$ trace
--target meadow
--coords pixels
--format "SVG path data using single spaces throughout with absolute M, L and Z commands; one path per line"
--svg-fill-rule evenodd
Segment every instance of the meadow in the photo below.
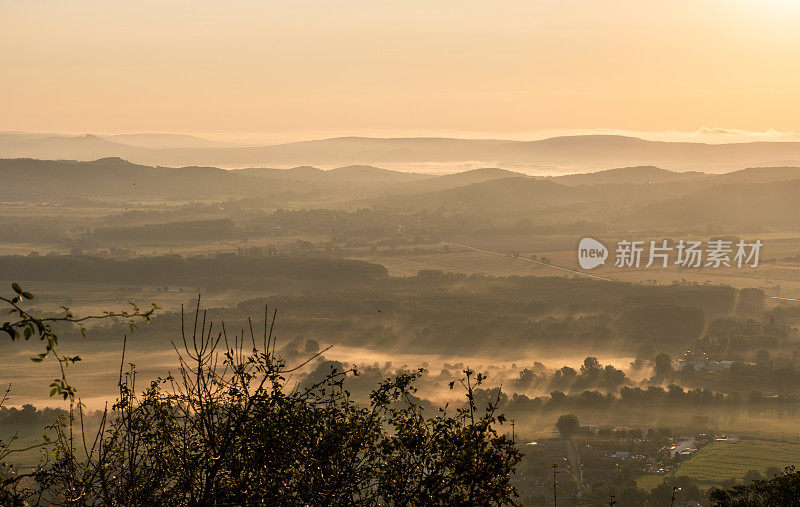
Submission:
M 782 470 L 785 466 L 800 464 L 800 443 L 771 441 L 765 440 L 738 440 L 734 441 L 716 441 L 701 449 L 693 456 L 675 469 L 675 476 L 688 476 L 700 482 L 710 484 L 720 484 L 725 481 L 733 479 L 740 480 L 749 470 L 757 470 L 763 473 L 768 467 L 776 467 Z

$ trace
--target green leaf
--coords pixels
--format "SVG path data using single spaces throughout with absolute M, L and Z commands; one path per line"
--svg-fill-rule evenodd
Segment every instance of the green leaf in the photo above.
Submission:
M 3 326 L 2 331 L 6 332 L 10 337 L 12 341 L 15 341 L 17 337 L 17 331 L 10 327 L 4 327 Z
M 12 286 L 12 288 L 17 294 L 22 295 L 22 291 L 23 292 L 21 287 L 18 282 L 13 282 L 11 286 Z
M 32 300 L 34 299 L 34 295 L 31 293 L 26 291 L 22 291 L 21 294 L 22 297 L 28 300 Z

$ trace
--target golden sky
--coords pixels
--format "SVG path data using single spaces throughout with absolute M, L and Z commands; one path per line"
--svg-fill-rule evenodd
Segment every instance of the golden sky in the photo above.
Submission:
M 0 130 L 63 132 L 196 132 L 301 137 L 309 133 L 414 135 L 474 133 L 496 137 L 540 131 L 615 129 L 634 131 L 692 132 L 709 127 L 761 132 L 800 132 L 800 0 L 648 0 L 402 1 L 218 1 L 0 0 Z

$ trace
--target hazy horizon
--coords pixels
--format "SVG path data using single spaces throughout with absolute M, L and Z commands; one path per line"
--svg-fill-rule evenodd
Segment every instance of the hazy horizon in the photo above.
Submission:
M 794 23 L 800 7 L 789 1 L 633 2 L 504 2 L 504 8 L 478 2 L 406 3 L 400 7 L 352 0 L 334 5 L 312 1 L 291 2 L 180 3 L 142 2 L 134 6 L 81 1 L 65 4 L 49 1 L 30 3 L 0 2 L 0 43 L 15 50 L 0 54 L 0 65 L 10 71 L 0 85 L 0 94 L 6 98 L 0 117 L 0 130 L 75 132 L 203 132 L 278 133 L 277 138 L 306 138 L 309 131 L 345 135 L 362 132 L 434 133 L 481 132 L 480 137 L 503 138 L 508 132 L 585 131 L 610 128 L 634 132 L 694 132 L 706 128 L 746 132 L 795 132 L 800 108 L 800 72 L 791 64 L 800 49 Z
M 0 182 L 0 310 L 0 417 L 0 505 L 575 505 L 623 507 L 749 505 L 742 494 L 774 506 L 800 496 L 800 406 L 800 65 L 800 0 L 526 0 L 421 2 L 201 0 L 118 2 L 0 1 Z
M 91 135 L 102 137 L 135 136 L 187 136 L 231 146 L 268 146 L 287 143 L 351 137 L 380 138 L 436 138 L 482 140 L 534 141 L 558 137 L 601 135 L 633 137 L 649 141 L 724 144 L 756 142 L 800 142 L 800 132 L 788 131 L 782 132 L 773 130 L 761 131 L 747 131 L 735 129 L 701 127 L 693 131 L 640 131 L 611 128 L 581 129 L 544 129 L 532 131 L 476 131 L 454 130 L 386 130 L 364 129 L 313 130 L 299 131 L 293 133 L 238 131 L 194 131 L 124 130 L 108 131 L 100 130 L 72 131 L 30 131 L 15 129 L 0 130 L 0 134 L 22 134 L 60 136 L 69 137 Z M 133 144 L 129 141 L 117 140 L 125 144 Z

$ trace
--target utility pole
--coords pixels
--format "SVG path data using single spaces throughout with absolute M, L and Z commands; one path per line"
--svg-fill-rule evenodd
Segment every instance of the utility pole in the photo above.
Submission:
M 512 433 L 512 443 L 514 444 L 516 443 L 515 438 L 515 420 L 513 419 L 511 419 Z
M 671 502 L 670 506 L 673 507 L 676 499 L 676 493 L 682 489 L 673 485 L 671 498 Z
M 552 465 L 553 473 L 553 487 L 554 507 L 557 507 L 557 482 L 556 478 L 558 471 L 557 469 L 558 467 L 557 463 Z
M 610 495 L 610 497 L 609 506 L 613 507 L 616 503 L 618 503 L 615 499 L 615 495 Z

